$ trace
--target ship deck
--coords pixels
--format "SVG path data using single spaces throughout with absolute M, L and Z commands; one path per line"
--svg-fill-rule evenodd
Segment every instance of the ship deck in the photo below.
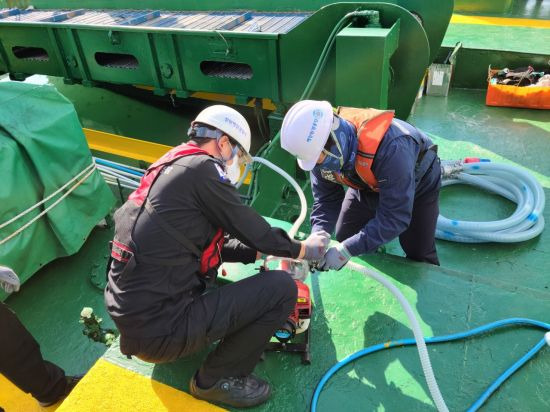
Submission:
M 89 306 L 104 319 L 105 327 L 113 326 L 103 305 L 104 264 L 112 228 L 95 228 L 79 253 L 48 264 L 5 301 L 40 343 L 44 357 L 62 366 L 69 375 L 90 371 L 66 402 L 49 409 L 62 411 L 113 410 L 215 410 L 212 406 L 185 396 L 190 378 L 208 351 L 169 364 L 153 365 L 123 357 L 116 346 L 108 349 L 83 337 L 78 319 L 82 307 Z M 517 244 L 461 244 L 437 240 L 441 267 L 407 261 L 397 241 L 386 245 L 385 252 L 353 259 L 382 272 L 404 293 L 418 315 L 425 336 L 436 336 L 462 331 L 504 318 L 523 317 L 550 322 L 550 281 L 547 273 L 550 261 L 550 233 L 547 229 L 538 238 Z M 269 353 L 256 369 L 257 374 L 269 380 L 274 389 L 272 399 L 253 411 L 308 411 L 315 386 L 325 371 L 342 358 L 369 345 L 413 337 L 406 317 L 395 298 L 380 285 L 358 273 L 344 270 L 310 275 L 308 280 L 314 301 L 314 314 L 311 323 L 312 365 L 302 365 L 299 356 L 286 353 Z M 446 97 L 423 96 L 415 107 L 409 121 L 430 134 L 439 147 L 442 160 L 476 156 L 523 167 L 538 177 L 547 198 L 550 191 L 550 118 L 549 111 L 488 107 L 484 104 L 485 90 L 455 89 Z M 434 410 L 415 347 L 401 347 L 369 355 L 346 366 L 333 377 L 320 396 L 318 411 L 362 410 L 415 411 Z M 541 331 L 523 327 L 509 327 L 476 338 L 428 346 L 437 381 L 450 410 L 466 410 L 498 376 L 543 337 Z M 64 85 L 60 79 L 48 79 L 75 104 L 83 126 L 170 145 L 179 143 L 189 120 L 195 115 L 193 108 L 156 106 L 103 89 Z M 520 410 L 542 411 L 550 409 L 547 380 L 550 370 L 549 348 L 543 348 L 539 354 L 505 383 L 488 401 L 483 411 Z M 441 213 L 448 217 L 481 221 L 501 219 L 514 212 L 513 203 L 470 187 L 458 186 L 442 190 Z M 40 410 L 31 397 L 4 391 L 10 384 L 0 379 L 0 403 L 8 412 Z M 286 204 L 270 221 L 287 228 L 289 218 L 293 213 Z M 229 266 L 229 277 L 233 280 L 254 273 L 256 267 Z M 454 27 L 453 36 L 466 28 Z M 550 207 L 543 215 L 550 222 Z

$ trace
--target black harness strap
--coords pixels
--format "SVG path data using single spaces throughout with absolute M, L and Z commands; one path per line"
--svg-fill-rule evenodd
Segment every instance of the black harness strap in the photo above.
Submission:
M 154 207 L 147 197 L 144 206 L 146 211 L 156 224 L 162 228 L 162 229 L 199 259 L 200 259 L 202 254 L 200 250 L 186 237 L 181 233 L 176 230 L 165 221 L 156 211 Z

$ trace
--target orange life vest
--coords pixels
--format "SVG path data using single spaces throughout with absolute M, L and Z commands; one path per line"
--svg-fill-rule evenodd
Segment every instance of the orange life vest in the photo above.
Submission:
M 355 170 L 361 181 L 373 190 L 378 192 L 378 182 L 372 170 L 372 166 L 376 153 L 381 142 L 391 124 L 394 117 L 394 111 L 388 110 L 366 109 L 346 107 L 339 107 L 337 113 L 342 118 L 352 123 L 355 128 L 357 133 L 358 145 L 355 160 Z M 333 176 L 339 183 L 349 186 L 355 189 L 364 189 L 356 183 L 355 183 L 341 173 L 334 173 Z

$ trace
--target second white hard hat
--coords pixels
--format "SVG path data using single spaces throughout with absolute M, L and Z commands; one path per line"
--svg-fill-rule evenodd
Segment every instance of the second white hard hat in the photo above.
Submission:
M 244 155 L 246 163 L 253 161 L 250 154 L 251 140 L 251 132 L 247 120 L 238 111 L 230 107 L 223 105 L 214 105 L 208 107 L 200 112 L 192 123 L 202 123 L 216 128 L 223 132 L 236 141 L 241 147 L 245 151 Z
M 293 105 L 286 114 L 284 118 L 281 130 L 281 147 L 293 155 L 297 157 L 299 166 L 304 170 L 309 171 L 313 169 L 327 141 L 332 127 L 333 119 L 333 110 L 331 104 L 326 101 L 303 100 Z

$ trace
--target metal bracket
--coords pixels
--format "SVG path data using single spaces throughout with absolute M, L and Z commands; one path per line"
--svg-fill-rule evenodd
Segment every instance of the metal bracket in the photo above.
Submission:
M 112 45 L 117 45 L 121 44 L 120 32 L 111 30 L 109 30 L 107 34 L 110 41 Z

